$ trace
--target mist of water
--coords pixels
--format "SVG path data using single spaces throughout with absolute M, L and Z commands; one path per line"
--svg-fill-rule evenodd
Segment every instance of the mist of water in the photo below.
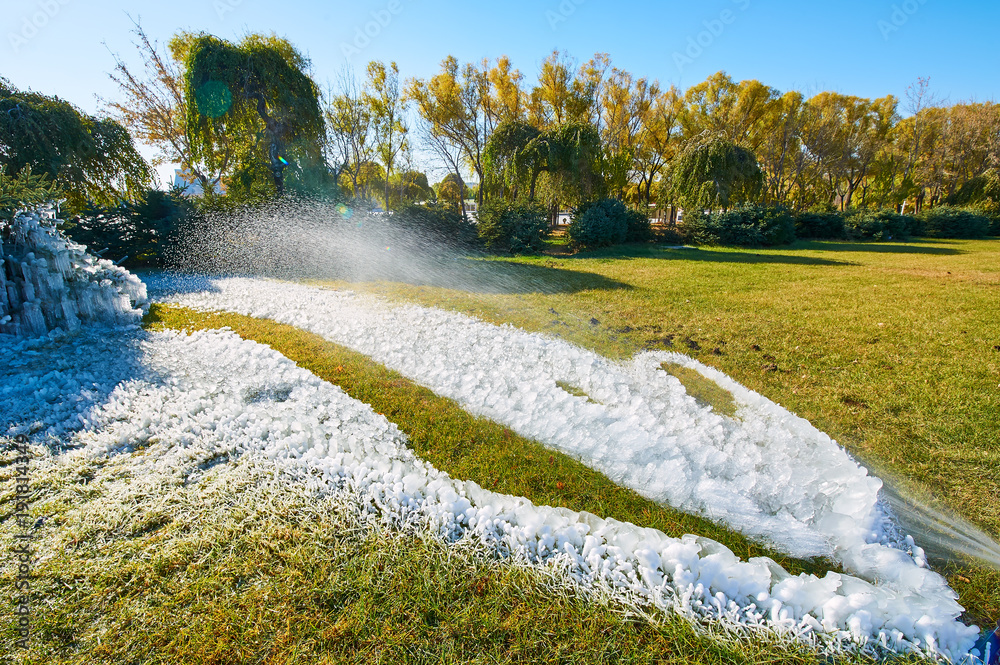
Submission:
M 382 281 L 496 294 L 537 292 L 550 293 L 589 288 L 619 288 L 624 286 L 601 276 L 554 269 L 543 266 L 496 261 L 480 255 L 447 229 L 429 229 L 402 215 L 353 210 L 342 204 L 288 200 L 233 214 L 212 215 L 193 223 L 183 231 L 184 240 L 170 255 L 171 268 L 186 271 L 224 275 L 365 282 Z
M 1000 570 L 1000 544 L 983 531 L 945 507 L 935 507 L 899 487 L 887 483 L 883 486 L 882 493 L 902 531 L 912 536 L 918 545 L 922 546 L 931 562 L 968 564 L 970 559 L 980 564 Z

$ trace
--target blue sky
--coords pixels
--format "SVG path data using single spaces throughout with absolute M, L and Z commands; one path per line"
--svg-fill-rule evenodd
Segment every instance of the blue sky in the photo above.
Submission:
M 451 53 L 464 62 L 507 54 L 531 82 L 542 60 L 554 49 L 565 50 L 582 62 L 597 52 L 608 52 L 615 66 L 686 89 L 721 69 L 737 79 L 754 78 L 782 90 L 799 89 L 808 95 L 825 89 L 869 97 L 903 93 L 919 76 L 930 76 L 932 92 L 949 101 L 1000 99 L 996 34 L 1000 26 L 1000 4 L 976 0 L 850 0 L 835 2 L 795 2 L 788 0 L 713 0 L 708 2 L 567 0 L 484 0 L 478 3 L 422 0 L 317 1 L 313 0 L 177 0 L 149 3 L 114 0 L 5 0 L 0 23 L 0 73 L 18 87 L 61 96 L 92 114 L 101 108 L 96 97 L 115 98 L 118 91 L 106 74 L 114 67 L 112 51 L 134 61 L 128 13 L 140 18 L 150 36 L 163 42 L 179 29 L 206 32 L 235 39 L 249 32 L 274 32 L 290 40 L 311 58 L 314 78 L 324 87 L 346 63 L 361 71 L 369 59 L 396 60 L 404 77 L 434 75 L 442 58 Z

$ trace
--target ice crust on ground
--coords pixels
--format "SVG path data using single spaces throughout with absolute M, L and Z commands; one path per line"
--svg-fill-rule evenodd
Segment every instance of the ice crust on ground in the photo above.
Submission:
M 192 283 L 164 297 L 167 301 L 198 309 L 231 311 L 294 325 L 362 353 L 465 407 L 574 457 L 649 498 L 715 519 L 797 556 L 830 556 L 853 576 L 796 577 L 769 584 L 775 565 L 753 562 L 727 586 L 725 573 L 707 586 L 732 601 L 744 624 L 769 601 L 779 599 L 788 613 L 765 611 L 767 622 L 793 621 L 806 631 L 832 630 L 959 656 L 972 647 L 978 629 L 958 622 L 962 609 L 943 577 L 926 568 L 919 547 L 906 552 L 892 541 L 893 525 L 878 508 L 879 480 L 870 476 L 835 442 L 804 420 L 714 370 L 677 353 L 642 353 L 627 363 L 616 363 L 568 343 L 506 326 L 496 326 L 454 313 L 415 306 L 392 306 L 378 299 L 290 283 L 234 278 Z M 686 394 L 681 383 L 658 368 L 665 360 L 693 368 L 732 393 L 739 409 L 735 420 L 718 415 Z M 636 544 L 651 539 L 652 562 L 663 561 L 662 536 L 623 526 L 632 545 L 622 550 L 638 557 Z M 683 570 L 665 566 L 648 581 L 686 581 Z M 739 590 L 747 578 L 769 587 L 754 597 Z M 497 500 L 477 488 L 467 493 L 474 506 Z M 593 400 L 572 395 L 558 386 L 557 381 L 581 387 Z M 687 545 L 703 552 L 702 538 Z M 725 552 L 716 557 L 737 565 Z
M 560 508 L 536 506 L 525 499 L 491 493 L 472 483 L 453 479 L 413 455 L 398 427 L 379 414 L 270 349 L 225 331 L 193 333 L 125 331 L 111 344 L 107 331 L 95 330 L 25 340 L 0 350 L 0 418 L 8 436 L 30 432 L 34 441 L 71 454 L 92 457 L 116 456 L 144 449 L 141 461 L 149 474 L 178 483 L 197 482 L 215 466 L 245 459 L 267 462 L 301 480 L 306 491 L 351 492 L 362 510 L 391 526 L 418 526 L 449 539 L 470 538 L 501 554 L 560 568 L 585 588 L 609 590 L 628 602 L 754 630 L 766 630 L 811 642 L 833 652 L 853 643 L 871 649 L 913 650 L 958 659 L 972 646 L 976 630 L 960 624 L 946 609 L 883 585 L 840 574 L 791 576 L 767 557 L 742 561 L 720 543 L 694 536 L 673 539 L 657 531 Z
M 86 247 L 69 241 L 54 226 L 59 220 L 43 222 L 37 212 L 18 215 L 0 241 L 0 333 L 16 336 L 40 335 L 55 329 L 74 330 L 82 324 L 117 325 L 140 322 L 147 300 L 146 285 L 131 273 L 107 260 L 96 258 L 86 252 Z

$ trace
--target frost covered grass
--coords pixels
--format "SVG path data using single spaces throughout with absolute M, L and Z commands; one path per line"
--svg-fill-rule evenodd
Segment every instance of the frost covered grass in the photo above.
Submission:
M 923 494 L 996 537 L 1000 530 L 1000 425 L 1000 259 L 1000 244 L 995 241 L 939 241 L 903 244 L 801 243 L 777 250 L 619 248 L 564 258 L 542 257 L 500 260 L 506 274 L 548 272 L 552 283 L 547 290 L 524 289 L 498 294 L 392 283 L 350 284 L 351 288 L 471 314 L 483 319 L 556 335 L 613 357 L 627 357 L 644 348 L 680 350 L 799 414 L 844 445 L 879 474 L 907 491 Z M 1000 572 L 947 556 L 946 550 L 936 558 L 973 619 L 988 626 L 1000 615 Z
M 9 653 L 12 663 L 84 664 L 109 662 L 194 664 L 411 662 L 500 663 L 812 663 L 816 656 L 803 648 L 773 640 L 740 640 L 724 634 L 708 637 L 677 616 L 650 621 L 612 599 L 580 596 L 559 574 L 493 558 L 470 544 L 446 545 L 436 539 L 367 524 L 344 498 L 300 493 L 293 479 L 245 464 L 217 468 L 198 483 L 169 485 L 154 493 L 140 483 L 124 490 L 116 484 L 129 465 L 89 459 L 48 469 L 37 484 L 48 519 L 41 536 L 58 547 L 39 569 L 37 595 L 46 602 L 36 614 L 36 631 L 30 651 Z M 0 639 L 12 640 L 12 629 L 4 624 Z M 840 662 L 871 662 L 855 657 Z

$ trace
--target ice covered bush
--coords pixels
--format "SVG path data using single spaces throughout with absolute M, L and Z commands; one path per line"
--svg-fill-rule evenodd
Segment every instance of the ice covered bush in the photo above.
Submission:
M 87 254 L 85 247 L 71 242 L 58 231 L 53 220 L 42 220 L 38 213 L 25 213 L 15 217 L 0 239 L 0 333 L 21 336 L 40 335 L 57 328 L 73 330 L 87 323 L 114 325 L 138 323 L 147 300 L 145 285 L 132 274 L 108 261 Z

